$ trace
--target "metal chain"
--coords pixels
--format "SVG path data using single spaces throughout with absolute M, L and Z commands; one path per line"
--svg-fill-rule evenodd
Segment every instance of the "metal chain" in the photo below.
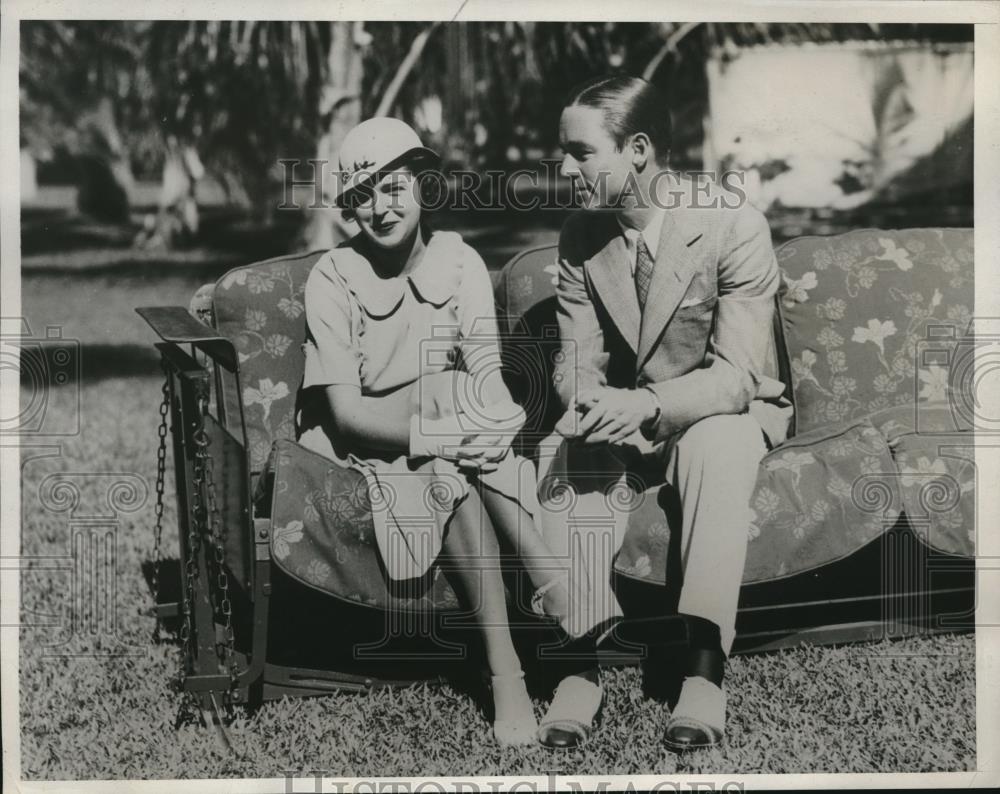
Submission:
M 197 577 L 197 555 L 200 548 L 201 533 L 199 527 L 203 519 L 203 511 L 201 497 L 202 485 L 204 478 L 204 456 L 196 452 L 193 465 L 191 495 L 191 509 L 187 543 L 188 551 L 184 574 L 185 579 L 182 606 L 183 619 L 180 630 L 181 648 L 181 660 L 179 674 L 179 685 L 183 688 L 187 673 L 188 660 L 192 657 L 190 649 L 193 617 L 193 604 L 195 600 L 195 585 Z M 200 438 L 204 439 L 204 414 L 199 411 L 197 428 L 193 436 L 197 447 Z
M 153 608 L 155 621 L 154 641 L 160 643 L 162 636 L 162 623 L 159 610 L 160 580 L 162 557 L 162 537 L 166 467 L 166 453 L 168 429 L 168 416 L 170 408 L 170 382 L 166 362 L 161 360 L 164 376 L 161 402 L 159 408 L 160 419 L 158 429 L 157 468 L 155 491 L 156 495 L 154 527 L 154 544 L 152 578 Z
M 196 456 L 202 457 L 202 469 L 205 486 L 205 502 L 208 533 L 213 546 L 216 578 L 216 605 L 222 615 L 224 636 L 222 642 L 216 643 L 217 656 L 221 667 L 228 668 L 230 687 L 226 694 L 226 703 L 231 702 L 230 697 L 237 684 L 234 632 L 232 626 L 232 607 L 229 592 L 229 582 L 225 567 L 225 548 L 222 524 L 218 510 L 214 477 L 214 461 L 208 450 L 210 442 L 202 423 L 195 441 L 197 447 Z M 203 417 L 208 414 L 208 401 L 202 400 L 200 407 Z

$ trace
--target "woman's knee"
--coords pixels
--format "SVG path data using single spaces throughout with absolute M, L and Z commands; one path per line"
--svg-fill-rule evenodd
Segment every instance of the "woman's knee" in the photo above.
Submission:
M 489 544 L 483 541 L 492 534 L 492 525 L 482 503 L 481 498 L 474 488 L 470 488 L 456 508 L 449 521 L 448 533 L 455 549 L 461 548 L 463 554 L 478 556 L 489 552 Z

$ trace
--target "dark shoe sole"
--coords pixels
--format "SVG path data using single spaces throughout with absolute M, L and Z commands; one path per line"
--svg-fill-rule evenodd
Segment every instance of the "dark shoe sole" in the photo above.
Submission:
M 576 721 L 566 720 L 560 720 L 539 726 L 539 745 L 552 750 L 562 751 L 574 749 L 584 746 L 590 740 L 602 721 L 604 704 L 604 696 L 602 696 L 601 702 L 589 726 Z M 545 743 L 540 737 L 542 730 L 546 728 L 555 728 L 561 725 L 566 725 L 570 728 L 565 732 L 582 734 L 582 738 L 573 745 L 553 745 Z
M 706 725 L 691 726 L 686 724 L 682 727 L 692 727 L 701 732 L 704 736 L 709 737 L 706 741 L 696 742 L 679 742 L 672 740 L 670 736 L 672 728 L 676 727 L 672 723 L 668 723 L 665 733 L 664 741 L 668 748 L 676 752 L 681 753 L 687 751 L 704 749 L 719 746 L 722 742 L 724 738 L 720 735 L 715 737 L 715 731 Z

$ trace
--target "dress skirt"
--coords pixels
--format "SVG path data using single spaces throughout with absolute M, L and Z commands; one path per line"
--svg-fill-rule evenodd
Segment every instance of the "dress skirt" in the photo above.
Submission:
M 366 478 L 376 541 L 388 576 L 394 580 L 407 580 L 424 576 L 439 557 L 450 519 L 468 496 L 471 487 L 477 483 L 518 503 L 535 520 L 538 514 L 536 469 L 531 460 L 508 452 L 493 472 L 468 474 L 452 461 L 434 457 L 418 457 L 372 450 L 350 449 L 328 437 L 330 431 L 316 426 L 301 435 L 300 443 L 359 471 Z M 414 413 L 426 419 L 435 419 L 458 413 L 468 416 L 470 426 L 475 424 L 476 409 L 470 402 L 469 389 L 463 387 L 464 373 L 449 370 L 426 375 L 416 382 L 385 396 L 364 396 L 366 405 L 388 420 L 409 422 Z

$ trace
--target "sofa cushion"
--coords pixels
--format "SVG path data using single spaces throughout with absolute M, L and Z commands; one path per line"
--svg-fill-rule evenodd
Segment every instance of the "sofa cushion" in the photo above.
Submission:
M 976 513 L 975 489 L 976 471 L 974 456 L 975 438 L 968 420 L 946 403 L 923 403 L 916 406 L 904 406 L 882 410 L 871 416 L 871 421 L 887 441 L 897 464 L 903 510 L 913 531 L 931 548 L 942 553 L 972 557 L 975 553 Z
M 866 419 L 848 421 L 796 437 L 765 456 L 760 465 L 756 487 L 751 502 L 754 518 L 751 526 L 743 582 L 747 584 L 771 580 L 816 568 L 850 555 L 891 527 L 898 519 L 902 505 L 897 467 L 884 436 Z M 616 571 L 630 577 L 661 584 L 670 576 L 666 559 L 672 531 L 680 532 L 680 509 L 669 496 L 649 492 L 629 518 L 627 533 L 616 561 Z
M 316 589 L 365 605 L 384 608 L 428 609 L 458 607 L 457 597 L 439 568 L 434 568 L 424 579 L 396 583 L 385 576 L 375 539 L 368 488 L 362 474 L 334 463 L 329 459 L 288 440 L 277 440 L 274 450 L 270 543 L 271 558 L 282 570 L 293 578 Z
M 918 434 L 930 436 L 964 436 L 971 443 L 971 435 L 973 428 L 968 416 L 957 410 L 949 403 L 938 401 L 919 401 L 921 402 L 897 406 L 874 412 L 869 418 L 871 422 L 886 439 L 891 449 L 903 435 Z
M 761 464 L 751 506 L 754 518 L 751 523 L 744 583 L 764 581 L 812 569 L 848 556 L 882 534 L 898 520 L 902 504 L 896 465 L 884 436 L 866 419 L 847 421 L 799 435 L 766 455 Z
M 911 529 L 931 548 L 944 553 L 971 557 L 975 555 L 976 535 L 975 465 L 972 442 L 969 437 L 908 434 L 897 439 L 894 452 L 900 475 L 900 485 L 904 510 Z
M 796 432 L 806 432 L 830 423 L 863 416 L 888 407 L 919 401 L 944 400 L 949 388 L 947 366 L 942 364 L 968 327 L 974 302 L 972 229 L 914 229 L 898 231 L 863 230 L 832 237 L 809 237 L 792 240 L 776 253 L 784 275 L 781 305 L 796 411 Z M 941 354 L 918 368 L 918 350 L 929 338 Z

